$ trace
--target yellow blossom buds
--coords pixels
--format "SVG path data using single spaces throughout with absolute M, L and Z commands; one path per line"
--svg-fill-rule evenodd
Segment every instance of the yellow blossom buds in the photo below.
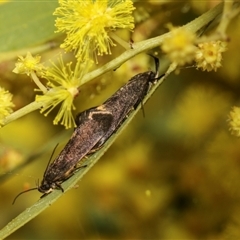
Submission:
M 41 63 L 40 65 L 40 61 L 41 57 L 39 56 L 33 57 L 30 52 L 27 52 L 27 54 L 25 58 L 21 56 L 20 55 L 18 61 L 15 65 L 15 67 L 13 71 L 13 72 L 17 74 L 25 74 L 29 76 L 30 76 L 32 72 L 36 72 L 37 73 L 41 72 L 41 71 L 43 67 Z
M 222 56 L 222 52 L 226 51 L 226 42 L 218 41 L 212 41 L 210 42 L 202 43 L 198 44 L 198 49 L 196 53 L 195 59 L 197 66 L 197 68 L 201 68 L 204 72 L 205 70 L 209 71 L 213 71 L 212 70 L 216 71 L 218 69 L 217 68 L 221 67 Z
M 168 37 L 165 38 L 162 44 L 161 48 L 167 55 L 170 60 L 181 66 L 187 63 L 191 63 L 194 59 L 195 60 L 197 68 L 208 71 L 217 70 L 217 68 L 221 67 L 222 55 L 223 52 L 226 51 L 226 42 L 219 41 L 215 41 L 205 42 L 197 44 L 197 39 L 195 35 L 191 32 L 183 28 L 179 27 L 179 28 L 169 25 L 170 32 Z
M 236 137 L 240 137 L 240 108 L 238 107 L 233 107 L 232 110 L 229 115 L 229 124 L 230 128 L 229 129 L 233 135 L 238 136 Z
M 2 124 L 3 125 L 5 117 L 12 113 L 12 109 L 14 106 L 14 104 L 12 102 L 12 94 L 11 94 L 7 91 L 0 87 L 0 128 Z
M 196 50 L 197 48 L 194 44 L 196 38 L 195 34 L 192 33 L 183 28 L 179 28 L 170 26 L 169 27 L 171 30 L 169 37 L 168 37 L 164 40 L 161 48 L 167 55 L 172 62 L 176 62 L 179 65 L 184 65 L 185 63 L 189 63 L 194 59 Z

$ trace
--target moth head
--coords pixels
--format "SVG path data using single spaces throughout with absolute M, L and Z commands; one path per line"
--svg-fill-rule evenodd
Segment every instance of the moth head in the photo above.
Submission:
M 44 180 L 42 181 L 40 186 L 37 187 L 39 188 L 37 188 L 39 192 L 44 193 L 45 195 L 53 191 L 53 187 L 52 184 L 51 184 L 47 181 Z

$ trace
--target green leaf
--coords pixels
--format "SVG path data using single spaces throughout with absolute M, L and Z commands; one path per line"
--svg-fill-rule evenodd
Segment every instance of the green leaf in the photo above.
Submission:
M 55 18 L 53 15 L 55 8 L 58 7 L 58 3 L 56 0 L 52 1 L 35 1 L 14 1 L 5 3 L 0 5 L 0 52 L 8 52 L 30 47 L 43 43 L 52 39 L 57 36 L 54 32 L 56 29 L 54 23 Z

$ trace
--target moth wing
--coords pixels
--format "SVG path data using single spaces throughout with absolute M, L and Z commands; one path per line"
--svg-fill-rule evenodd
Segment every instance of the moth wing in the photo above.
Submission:
M 45 178 L 52 182 L 61 182 L 69 178 L 69 175 L 73 173 L 77 164 L 86 156 L 105 134 L 108 128 L 111 124 L 113 119 L 112 115 L 107 112 L 101 111 L 94 109 L 89 110 L 82 112 L 79 117 L 81 120 L 78 127 L 74 131 L 73 135 L 64 148 L 55 160 L 51 163 L 49 167 L 46 171 L 44 177 Z

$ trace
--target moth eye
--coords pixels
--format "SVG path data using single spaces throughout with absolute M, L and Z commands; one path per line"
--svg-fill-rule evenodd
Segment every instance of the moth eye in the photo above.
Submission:
M 52 188 L 51 187 L 47 182 L 43 182 L 39 187 L 38 190 L 43 193 L 45 193 L 50 192 L 48 191 Z

